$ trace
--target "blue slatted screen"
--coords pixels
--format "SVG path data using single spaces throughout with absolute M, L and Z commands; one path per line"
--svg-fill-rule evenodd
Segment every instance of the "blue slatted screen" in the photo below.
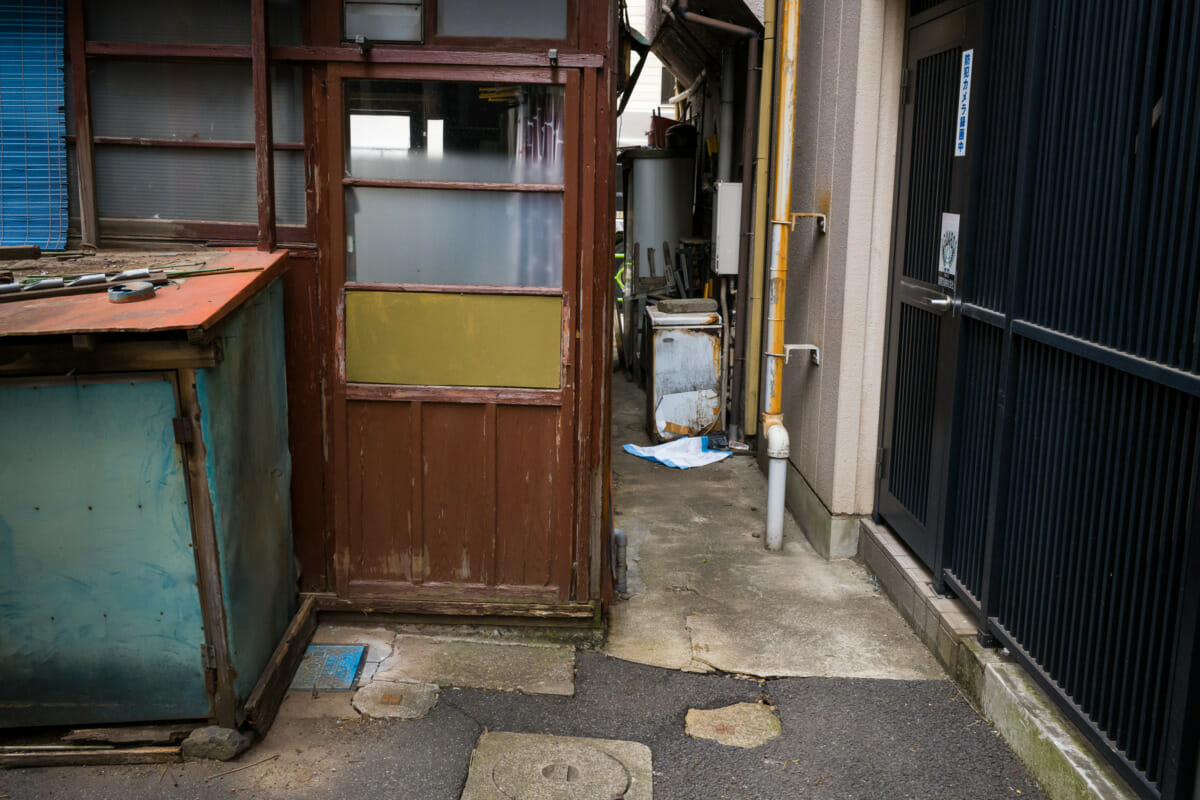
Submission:
M 32 244 L 52 250 L 65 248 L 68 221 L 63 76 L 63 11 L 59 0 L 0 0 L 0 245 Z

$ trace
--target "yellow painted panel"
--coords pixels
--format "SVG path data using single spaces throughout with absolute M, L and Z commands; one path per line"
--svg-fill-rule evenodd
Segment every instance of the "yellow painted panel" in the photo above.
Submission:
M 480 386 L 532 388 L 555 388 L 559 387 L 562 302 L 559 296 L 476 295 L 406 292 L 350 291 L 346 293 L 346 375 L 349 382 L 413 385 Z

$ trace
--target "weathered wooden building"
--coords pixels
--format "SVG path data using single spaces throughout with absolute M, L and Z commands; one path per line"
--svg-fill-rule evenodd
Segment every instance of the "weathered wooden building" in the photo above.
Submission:
M 608 417 L 605 378 L 612 231 L 615 13 L 612 2 L 576 0 L 411 0 L 377 3 L 329 0 L 225 0 L 163 4 L 132 0 L 68 0 L 65 11 L 66 101 L 72 233 L 90 245 L 202 243 L 288 249 L 285 306 L 294 535 L 302 590 L 318 595 L 318 606 L 424 614 L 532 616 L 592 620 L 606 594 Z

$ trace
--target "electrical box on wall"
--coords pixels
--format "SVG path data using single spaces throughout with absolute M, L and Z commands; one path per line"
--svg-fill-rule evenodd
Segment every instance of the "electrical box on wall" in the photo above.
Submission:
M 713 218 L 713 271 L 719 275 L 736 275 L 738 270 L 742 185 L 740 182 L 716 182 L 715 187 L 715 196 Z

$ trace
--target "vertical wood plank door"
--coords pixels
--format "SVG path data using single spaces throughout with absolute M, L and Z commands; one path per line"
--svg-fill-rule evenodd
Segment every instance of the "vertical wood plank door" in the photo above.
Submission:
M 330 296 L 338 298 L 325 323 L 334 348 L 330 501 L 334 511 L 336 591 L 345 601 L 452 612 L 457 604 L 501 603 L 560 604 L 573 602 L 576 340 L 583 262 L 577 245 L 578 73 L 569 70 L 446 68 L 346 64 L 332 67 L 327 89 L 330 229 Z

